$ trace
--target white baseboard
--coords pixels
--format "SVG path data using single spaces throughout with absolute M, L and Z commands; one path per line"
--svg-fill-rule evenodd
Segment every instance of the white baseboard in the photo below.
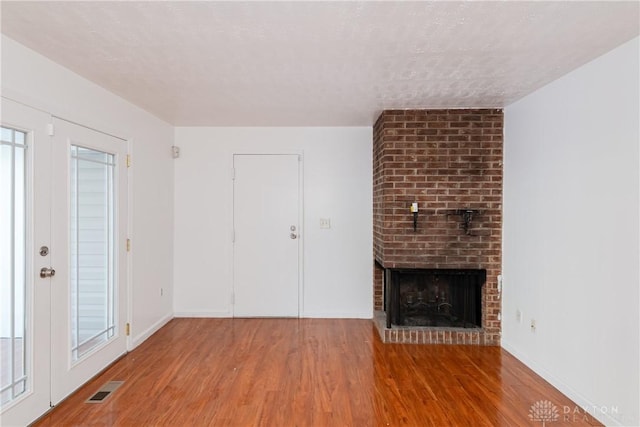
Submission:
M 319 313 L 313 312 L 300 314 L 300 318 L 316 318 L 339 319 L 372 319 L 373 315 L 373 312 L 359 313 L 329 313 L 323 312 Z M 232 312 L 228 311 L 181 311 L 173 313 L 175 318 L 233 318 Z
M 133 337 L 131 341 L 131 348 L 129 348 L 129 352 L 135 348 L 147 339 L 161 328 L 170 321 L 174 317 L 171 312 L 160 319 L 151 326 L 144 331 L 139 334 Z
M 231 312 L 227 311 L 183 311 L 174 313 L 174 317 L 179 318 L 232 318 L 233 316 Z
M 338 319 L 373 319 L 373 312 L 359 313 L 352 313 L 354 312 L 346 313 L 330 313 L 322 312 L 318 313 L 314 312 L 307 312 L 300 315 L 301 318 L 315 318 Z
M 546 369 L 528 358 L 502 339 L 501 347 L 508 352 L 532 370 L 574 402 L 579 407 L 583 414 L 585 413 L 601 422 L 607 426 L 624 426 L 632 427 L 632 424 L 625 424 L 623 420 L 615 418 L 610 414 L 601 412 L 600 410 L 593 410 L 602 406 L 590 401 L 570 386 L 551 373 Z

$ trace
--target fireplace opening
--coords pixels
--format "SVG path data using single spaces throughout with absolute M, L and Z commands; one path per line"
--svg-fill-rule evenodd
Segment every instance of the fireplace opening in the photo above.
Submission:
M 486 280 L 486 270 L 464 269 L 385 269 L 385 307 L 388 329 L 393 325 L 403 326 L 432 327 L 481 328 L 482 319 L 482 305 L 481 301 L 482 287 Z

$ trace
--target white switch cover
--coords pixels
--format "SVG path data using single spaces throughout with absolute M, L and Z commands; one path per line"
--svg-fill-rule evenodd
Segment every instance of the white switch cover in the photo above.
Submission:
M 331 228 L 330 219 L 328 218 L 321 218 L 320 221 L 320 228 L 323 229 L 329 229 Z

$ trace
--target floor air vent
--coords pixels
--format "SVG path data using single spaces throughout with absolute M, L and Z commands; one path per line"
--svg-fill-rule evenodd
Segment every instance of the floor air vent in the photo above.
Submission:
M 124 381 L 110 381 L 105 384 L 93 395 L 85 403 L 101 403 L 105 401 L 118 387 L 124 383 Z

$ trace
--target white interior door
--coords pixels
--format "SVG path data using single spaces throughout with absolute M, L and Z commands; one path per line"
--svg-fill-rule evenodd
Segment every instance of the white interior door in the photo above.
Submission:
M 1 368 L 0 377 L 1 387 L 0 419 L 3 426 L 25 426 L 50 408 L 50 336 L 49 331 L 51 278 L 39 278 L 40 269 L 50 267 L 50 189 L 51 143 L 46 131 L 48 115 L 3 98 L 1 102 L 2 120 L 0 151 L 0 360 Z
M 233 317 L 297 317 L 299 313 L 299 300 L 300 190 L 299 178 L 300 161 L 298 155 L 234 155 L 234 258 Z
M 126 352 L 126 332 L 127 294 L 126 290 L 127 264 L 126 244 L 127 238 L 127 168 L 126 164 L 127 142 L 63 120 L 54 120 L 52 191 L 52 266 L 57 270 L 52 282 L 51 306 L 51 358 L 52 374 L 51 401 L 55 405 L 110 363 Z

